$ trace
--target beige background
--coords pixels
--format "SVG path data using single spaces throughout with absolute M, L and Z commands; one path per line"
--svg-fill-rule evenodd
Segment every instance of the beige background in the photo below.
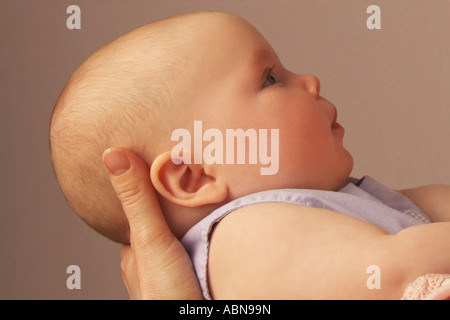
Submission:
M 282 0 L 252 1 L 186 0 L 145 1 L 141 0 L 70 0 L 0 0 L 0 141 L 1 145 L 0 288 L 0 299 L 126 299 L 127 295 L 121 283 L 118 255 L 119 247 L 96 234 L 77 218 L 66 203 L 56 184 L 51 167 L 48 149 L 48 123 L 53 106 L 66 80 L 81 62 L 98 47 L 126 32 L 154 20 L 180 13 L 201 10 L 218 10 L 238 14 L 250 21 L 266 36 L 288 68 L 299 73 L 313 73 L 322 80 L 322 94 L 338 106 L 340 122 L 346 127 L 346 145 L 355 157 L 355 176 L 368 174 L 395 188 L 431 183 L 450 183 L 449 161 L 450 81 L 450 1 L 434 0 Z M 366 8 L 374 3 L 381 7 L 381 30 L 368 30 L 366 26 Z M 66 9 L 72 3 L 81 7 L 81 30 L 67 30 L 66 25 Z M 81 290 L 66 289 L 66 268 L 73 263 L 81 267 Z

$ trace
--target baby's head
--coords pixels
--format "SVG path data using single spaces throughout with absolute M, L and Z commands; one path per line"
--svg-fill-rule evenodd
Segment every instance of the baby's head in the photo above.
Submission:
M 276 54 L 260 33 L 248 23 L 233 15 L 214 12 L 202 12 L 173 17 L 137 29 L 108 44 L 89 57 L 69 80 L 58 100 L 52 117 L 50 137 L 53 165 L 59 184 L 72 208 L 90 225 L 104 235 L 118 242 L 127 243 L 129 238 L 127 221 L 103 167 L 101 157 L 104 150 L 112 146 L 123 146 L 133 150 L 151 166 L 151 177 L 170 227 L 179 238 L 195 223 L 224 202 L 258 191 L 279 188 L 306 188 L 336 190 L 343 186 L 352 169 L 352 158 L 343 146 L 343 129 L 336 122 L 336 108 L 320 96 L 320 82 L 315 76 L 293 74 L 282 66 Z M 271 129 L 279 130 L 275 148 L 268 142 L 269 153 L 277 151 L 277 170 L 271 175 L 261 175 L 261 164 L 235 164 L 225 161 L 227 155 L 223 154 L 223 164 L 205 161 L 186 161 L 179 164 L 173 157 L 171 151 L 178 142 L 171 140 L 172 133 L 181 128 L 191 131 L 193 153 L 197 151 L 198 138 L 208 140 L 194 125 L 194 121 L 201 121 L 202 130 L 212 129 L 223 134 L 223 153 L 230 152 L 225 146 L 227 129 L 267 130 L 270 139 Z M 203 148 L 212 146 L 213 142 L 203 142 Z M 247 147 L 245 159 L 249 159 L 250 151 Z M 217 158 L 220 147 L 214 151 Z

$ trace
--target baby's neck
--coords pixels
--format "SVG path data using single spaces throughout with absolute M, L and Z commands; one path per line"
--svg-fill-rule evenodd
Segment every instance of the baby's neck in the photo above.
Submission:
M 176 205 L 169 201 L 165 199 L 160 195 L 158 193 L 158 199 L 167 222 L 173 234 L 180 240 L 188 230 L 216 209 L 224 205 L 227 201 L 215 204 L 207 205 L 199 207 L 184 207 Z

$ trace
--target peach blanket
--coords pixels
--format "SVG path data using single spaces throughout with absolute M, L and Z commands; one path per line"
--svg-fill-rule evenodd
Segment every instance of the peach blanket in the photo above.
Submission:
M 407 286 L 401 300 L 450 300 L 450 274 L 429 274 L 424 276 L 419 277 L 412 283 Z

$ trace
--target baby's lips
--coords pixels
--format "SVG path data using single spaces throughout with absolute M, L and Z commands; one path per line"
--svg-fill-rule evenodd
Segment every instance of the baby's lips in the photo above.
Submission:
M 336 128 L 334 127 L 340 126 L 337 122 L 337 118 L 338 114 L 337 109 L 333 104 L 332 106 L 334 114 L 333 119 L 331 125 L 332 128 Z
M 331 127 L 332 130 L 337 129 L 343 129 L 343 127 L 337 122 L 337 118 L 338 114 L 337 109 L 333 104 L 332 106 L 334 110 L 334 117 L 332 122 Z

